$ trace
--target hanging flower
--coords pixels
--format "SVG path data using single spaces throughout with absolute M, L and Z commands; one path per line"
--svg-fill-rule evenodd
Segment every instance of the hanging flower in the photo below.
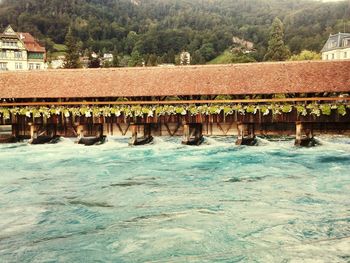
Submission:
M 223 107 L 223 109 L 225 116 L 230 115 L 232 115 L 234 111 L 234 109 L 230 106 L 227 105 Z
M 257 106 L 256 108 L 254 105 L 249 105 L 245 107 L 245 109 L 247 113 L 256 114 L 257 110 Z
M 265 116 L 269 115 L 270 111 L 268 106 L 267 105 L 263 105 L 259 107 L 261 113 L 262 111 L 263 115 L 264 116 Z
M 318 104 L 314 103 L 310 104 L 306 107 L 309 109 L 310 109 L 310 114 L 315 115 L 318 117 L 321 115 L 321 111 Z
M 323 105 L 319 105 L 321 106 L 319 107 L 323 115 L 327 115 L 327 116 L 331 115 L 331 111 L 332 111 L 331 105 L 327 104 L 321 104 Z
M 292 112 L 293 108 L 292 105 L 288 104 L 284 104 L 282 107 L 282 112 L 284 113 L 288 113 Z
M 339 115 L 344 116 L 345 116 L 347 112 L 345 106 L 343 105 L 339 105 L 337 110 Z

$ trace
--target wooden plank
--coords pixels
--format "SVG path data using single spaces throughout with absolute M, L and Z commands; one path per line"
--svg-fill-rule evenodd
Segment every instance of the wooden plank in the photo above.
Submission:
M 68 106 L 91 105 L 91 106 L 98 105 L 168 105 L 191 104 L 226 104 L 239 103 L 243 104 L 252 103 L 267 103 L 290 102 L 302 102 L 329 101 L 350 101 L 350 97 L 346 97 L 342 98 L 338 97 L 314 97 L 310 98 L 297 98 L 265 99 L 247 99 L 225 100 L 190 100 L 168 101 L 97 101 L 65 102 L 29 102 L 7 103 L 0 103 L 0 107 L 33 106 Z

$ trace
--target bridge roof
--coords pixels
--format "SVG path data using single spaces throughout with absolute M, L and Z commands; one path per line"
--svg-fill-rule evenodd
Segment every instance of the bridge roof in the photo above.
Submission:
M 127 68 L 59 70 L 10 72 L 0 73 L 0 98 L 71 98 L 159 96 L 194 95 L 218 95 L 298 93 L 337 92 L 350 92 L 350 60 L 345 61 L 320 61 L 261 63 L 221 65 L 195 66 L 165 67 Z

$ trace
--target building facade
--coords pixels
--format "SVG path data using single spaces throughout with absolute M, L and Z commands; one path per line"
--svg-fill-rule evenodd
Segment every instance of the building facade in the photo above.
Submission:
M 30 33 L 18 33 L 13 30 L 11 26 L 8 26 L 2 34 L 0 34 L 0 71 L 32 70 L 42 70 L 47 68 L 45 62 L 46 52 L 45 48 L 40 45 Z
M 182 52 L 180 55 L 180 65 L 190 65 L 191 63 L 191 56 L 189 52 Z
M 328 39 L 323 48 L 321 51 L 322 55 L 322 60 L 341 60 L 350 59 L 350 33 L 337 33 L 339 34 L 330 35 L 329 39 Z

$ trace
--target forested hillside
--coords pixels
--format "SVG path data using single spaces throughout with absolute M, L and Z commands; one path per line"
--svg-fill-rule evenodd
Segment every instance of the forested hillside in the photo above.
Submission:
M 30 32 L 40 39 L 50 51 L 54 51 L 54 43 L 62 44 L 70 26 L 74 35 L 78 40 L 82 51 L 89 49 L 97 52 L 114 51 L 121 55 L 138 55 L 143 56 L 156 55 L 161 62 L 174 62 L 175 55 L 185 49 L 192 54 L 193 63 L 204 63 L 213 59 L 232 46 L 232 37 L 237 36 L 255 43 L 256 52 L 251 54 L 255 60 L 261 61 L 266 51 L 269 33 L 269 29 L 274 18 L 278 17 L 283 21 L 285 29 L 285 42 L 294 54 L 304 49 L 319 51 L 330 33 L 334 33 L 345 30 L 350 31 L 350 6 L 348 1 L 332 3 L 325 3 L 303 0 L 124 0 L 3 0 L 0 6 L 0 30 L 10 23 L 16 30 Z

